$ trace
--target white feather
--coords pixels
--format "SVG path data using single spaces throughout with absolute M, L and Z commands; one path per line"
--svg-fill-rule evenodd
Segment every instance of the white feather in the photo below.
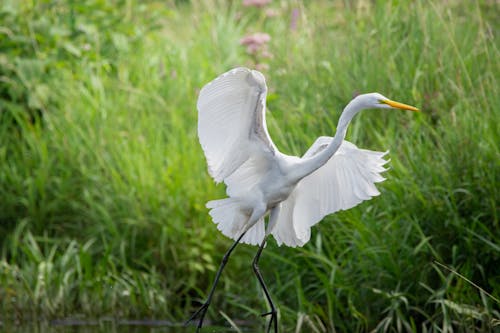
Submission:
M 265 125 L 265 101 L 267 88 L 262 74 L 245 68 L 236 68 L 220 76 L 204 86 L 200 92 L 197 105 L 198 111 L 198 133 L 201 145 L 205 153 L 210 174 L 218 183 L 230 175 L 249 158 L 252 153 L 261 152 L 274 152 L 275 147 L 270 138 Z
M 367 108 L 400 108 L 416 111 L 414 107 L 391 101 L 378 93 L 362 94 L 353 99 L 342 112 L 335 137 L 319 137 L 302 158 L 290 156 L 280 153 L 272 141 L 267 130 L 265 116 L 267 87 L 264 76 L 259 72 L 245 68 L 236 68 L 218 77 L 201 89 L 198 100 L 198 135 L 207 160 L 209 172 L 216 182 L 225 181 L 229 198 L 207 202 L 212 219 L 223 234 L 236 240 L 245 232 L 241 242 L 257 245 L 262 242 L 266 234 L 272 234 L 280 245 L 303 246 L 310 239 L 310 228 L 328 214 L 351 208 L 363 201 L 380 194 L 374 184 L 385 179 L 380 175 L 385 169 L 384 153 L 358 149 L 355 145 L 343 140 L 349 123 L 358 112 Z M 271 211 L 270 224 L 265 231 L 264 218 Z
M 248 221 L 251 213 L 245 206 L 241 198 L 248 195 L 249 191 L 261 181 L 262 174 L 266 172 L 273 156 L 277 150 L 268 133 L 265 120 L 265 101 L 267 90 L 264 78 L 261 73 L 244 68 L 236 68 L 220 76 L 204 86 L 200 92 L 197 105 L 198 111 L 198 135 L 207 160 L 209 172 L 216 182 L 224 181 L 227 186 L 228 199 L 210 201 L 207 205 L 213 220 L 224 235 L 236 240 L 244 230 L 248 229 L 241 242 L 255 245 L 260 244 L 265 234 L 265 226 L 263 216 L 256 221 Z
M 317 223 L 325 216 L 340 210 L 347 210 L 372 197 L 380 194 L 374 184 L 385 179 L 379 174 L 387 169 L 382 166 L 387 162 L 382 158 L 386 153 L 372 151 L 360 149 L 348 141 L 344 141 L 335 155 L 331 157 L 327 163 L 300 181 L 287 199 L 281 203 L 281 209 L 276 226 L 271 233 L 275 238 L 279 245 L 284 244 L 288 246 L 301 246 L 308 242 L 310 237 L 310 228 Z M 311 157 L 323 150 L 331 141 L 332 137 L 319 137 L 306 153 L 303 158 Z

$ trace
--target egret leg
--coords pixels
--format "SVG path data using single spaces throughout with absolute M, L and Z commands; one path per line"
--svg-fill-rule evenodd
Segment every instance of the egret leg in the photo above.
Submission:
M 244 231 L 228 250 L 223 257 L 222 261 L 217 272 L 213 283 L 207 298 L 204 304 L 186 321 L 184 325 L 187 326 L 187 324 L 199 316 L 198 326 L 196 332 L 199 332 L 203 324 L 203 321 L 211 301 L 218 282 L 220 278 L 222 272 L 231 254 L 234 249 L 238 244 L 245 234 L 248 229 Z
M 277 312 L 266 285 L 259 269 L 258 264 L 259 259 L 267 240 L 268 235 L 267 234 L 259 247 L 256 255 L 253 261 L 253 269 L 258 279 L 260 284 L 263 289 L 268 302 L 271 309 L 271 311 L 263 314 L 262 316 L 270 315 L 271 317 L 267 328 L 267 332 L 269 333 L 272 325 L 274 324 L 274 333 L 278 333 L 278 323 Z

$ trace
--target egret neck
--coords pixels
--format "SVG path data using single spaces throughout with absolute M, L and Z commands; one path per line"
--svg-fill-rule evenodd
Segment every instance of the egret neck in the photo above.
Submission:
M 355 97 L 344 109 L 339 120 L 336 133 L 332 141 L 324 150 L 309 158 L 302 160 L 293 172 L 293 178 L 300 180 L 315 171 L 327 162 L 336 152 L 338 150 L 346 135 L 347 128 L 352 119 L 357 113 L 366 108 L 361 99 Z

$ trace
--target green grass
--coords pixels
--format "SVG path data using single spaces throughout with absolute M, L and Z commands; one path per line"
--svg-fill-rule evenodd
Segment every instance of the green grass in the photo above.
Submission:
M 388 97 L 421 107 L 421 114 L 367 110 L 353 120 L 347 139 L 366 149 L 390 150 L 390 169 L 380 187 L 382 195 L 351 210 L 329 216 L 313 230 L 311 242 L 301 249 L 278 248 L 272 240 L 264 252 L 260 266 L 280 310 L 282 330 L 319 332 L 370 331 L 486 332 L 498 329 L 500 317 L 500 150 L 499 146 L 500 62 L 498 38 L 500 10 L 494 1 L 419 1 L 409 4 L 403 1 L 272 2 L 278 17 L 265 17 L 265 10 L 217 1 L 49 1 L 27 2 L 10 0 L 0 4 L 0 268 L 0 321 L 77 317 L 160 318 L 177 322 L 184 321 L 206 295 L 220 260 L 231 241 L 220 234 L 209 218 L 204 202 L 224 196 L 224 186 L 215 186 L 206 171 L 206 164 L 196 135 L 196 96 L 201 86 L 231 67 L 267 62 L 269 132 L 284 153 L 301 155 L 318 135 L 332 135 L 341 110 L 355 93 L 377 91 Z M 256 248 L 241 244 L 227 266 L 208 315 L 215 324 L 229 325 L 223 317 L 264 325 L 259 314 L 267 309 L 250 264 Z M 269 50 L 274 57 L 248 56 L 238 40 L 246 34 L 261 31 L 270 34 Z M 295 29 L 291 28 L 292 11 L 299 13 Z

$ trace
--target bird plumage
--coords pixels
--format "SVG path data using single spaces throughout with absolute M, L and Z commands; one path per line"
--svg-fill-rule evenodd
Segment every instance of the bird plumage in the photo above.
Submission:
M 302 246 L 310 240 L 310 228 L 322 220 L 325 216 L 341 210 L 347 210 L 362 202 L 380 194 L 374 184 L 386 180 L 380 174 L 386 170 L 383 166 L 387 161 L 383 159 L 386 153 L 360 149 L 348 141 L 344 141 L 336 152 L 322 167 L 300 180 L 288 198 L 281 203 L 281 207 L 276 224 L 271 233 L 279 245 L 283 244 L 289 246 Z M 312 156 L 331 142 L 332 137 L 319 137 L 303 157 L 306 158 Z
M 335 137 L 319 137 L 301 158 L 282 154 L 273 143 L 267 130 L 265 116 L 267 87 L 264 76 L 259 72 L 245 68 L 235 68 L 204 86 L 200 92 L 197 105 L 199 114 L 198 131 L 200 142 L 206 156 L 209 172 L 216 182 L 225 181 L 227 198 L 207 202 L 212 219 L 223 234 L 235 240 L 224 256 L 205 302 L 190 318 L 185 324 L 199 316 L 197 332 L 200 331 L 217 284 L 230 255 L 239 242 L 260 245 L 252 265 L 271 309 L 263 315 L 271 315 L 267 331 L 272 328 L 278 333 L 278 313 L 258 267 L 258 262 L 268 236 L 273 235 L 279 245 L 302 246 L 310 240 L 310 228 L 328 214 L 354 207 L 361 202 L 379 194 L 374 184 L 385 179 L 380 174 L 385 171 L 383 158 L 386 153 L 363 150 L 344 140 L 347 128 L 353 117 L 360 111 L 367 108 L 396 108 L 417 111 L 414 107 L 392 101 L 377 93 L 359 95 L 348 104 L 341 115 Z M 264 219 L 269 213 L 269 221 L 266 227 Z
M 363 201 L 379 194 L 374 184 L 383 180 L 384 153 L 359 149 L 353 144 L 343 140 L 347 126 L 357 110 L 353 110 L 340 131 L 336 151 L 332 156 L 321 157 L 335 138 L 320 136 L 302 158 L 285 155 L 280 152 L 272 141 L 266 127 L 265 115 L 267 87 L 263 75 L 259 72 L 244 68 L 235 68 L 204 86 L 200 93 L 197 105 L 199 113 L 198 130 L 200 142 L 206 157 L 210 174 L 216 182 L 225 181 L 228 198 L 207 202 L 211 217 L 223 234 L 235 240 L 246 231 L 241 242 L 254 245 L 259 245 L 267 234 L 272 234 L 279 245 L 303 246 L 310 239 L 310 227 L 317 223 L 325 216 L 340 210 L 352 208 Z M 272 225 L 265 226 L 264 217 L 272 208 L 280 206 Z M 258 206 L 262 216 L 254 216 L 254 221 L 248 220 Z M 312 162 L 315 157 L 323 160 Z
M 198 112 L 198 135 L 208 163 L 209 172 L 216 182 L 220 182 L 229 176 L 240 166 L 249 159 L 255 150 L 273 153 L 276 149 L 267 131 L 265 120 L 265 103 L 267 88 L 263 77 L 261 73 L 244 68 L 236 68 L 222 75 L 205 85 L 200 92 L 197 104 Z

